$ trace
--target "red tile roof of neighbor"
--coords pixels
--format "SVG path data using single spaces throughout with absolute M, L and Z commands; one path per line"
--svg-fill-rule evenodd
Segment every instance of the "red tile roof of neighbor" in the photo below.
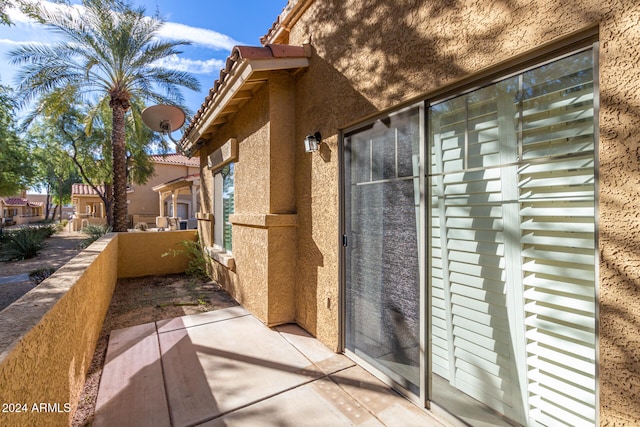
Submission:
M 230 74 L 235 65 L 245 60 L 270 60 L 278 58 L 306 58 L 304 46 L 295 46 L 275 44 L 268 44 L 265 46 L 235 46 L 232 50 L 231 55 L 226 59 L 225 68 L 220 71 L 220 77 L 215 81 L 213 86 L 210 90 L 201 107 L 194 116 L 188 126 L 184 131 L 181 143 L 191 131 L 206 111 L 211 102 L 216 96 Z
M 3 201 L 5 205 L 18 206 L 26 206 L 28 202 L 28 200 L 27 199 L 15 198 L 4 198 Z
M 200 167 L 200 162 L 199 158 L 189 158 L 183 155 L 175 153 L 171 153 L 166 155 L 160 154 L 150 156 L 151 160 L 156 163 L 160 163 L 180 165 L 188 166 L 193 167 Z
M 189 158 L 180 154 L 170 153 L 165 155 L 161 154 L 153 155 L 149 156 L 154 163 L 158 163 L 196 167 L 200 167 L 200 162 L 199 158 Z M 86 195 L 93 196 L 99 194 L 88 184 L 77 183 L 72 185 L 72 194 L 78 196 Z M 101 193 L 104 193 L 105 189 L 104 185 L 98 185 L 97 187 Z
M 73 184 L 72 187 L 72 194 L 75 195 L 98 195 L 98 194 L 90 185 L 84 184 Z M 104 193 L 105 189 L 104 185 L 98 185 L 97 188 L 98 188 L 100 192 Z
M 43 202 L 37 202 L 29 201 L 28 199 L 16 198 L 5 198 L 4 197 L 3 202 L 6 206 L 22 206 L 39 207 L 43 206 Z

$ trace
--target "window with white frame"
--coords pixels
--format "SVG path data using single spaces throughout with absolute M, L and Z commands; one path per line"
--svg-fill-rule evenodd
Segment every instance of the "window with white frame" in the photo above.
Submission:
M 213 198 L 214 206 L 214 244 L 217 249 L 224 250 L 228 252 L 232 252 L 232 225 L 230 221 L 230 217 L 234 212 L 234 163 L 229 163 L 215 172 L 214 173 Z

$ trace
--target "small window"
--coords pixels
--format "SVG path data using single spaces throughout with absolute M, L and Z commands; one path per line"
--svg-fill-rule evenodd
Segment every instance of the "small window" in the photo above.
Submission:
M 230 221 L 230 217 L 234 212 L 234 163 L 229 163 L 214 173 L 214 190 L 213 194 L 214 208 L 214 243 L 219 249 L 223 249 L 228 252 L 232 252 L 232 225 Z

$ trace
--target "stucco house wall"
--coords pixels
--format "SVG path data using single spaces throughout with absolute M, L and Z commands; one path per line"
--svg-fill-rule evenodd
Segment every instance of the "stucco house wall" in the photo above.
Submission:
M 265 320 L 269 322 L 269 305 L 264 301 L 269 289 L 269 257 L 273 252 L 262 222 L 248 220 L 240 214 L 269 214 L 289 210 L 295 217 L 295 241 L 282 240 L 292 252 L 289 297 L 293 299 L 293 320 L 331 347 L 340 350 L 339 300 L 340 296 L 340 183 L 339 140 L 341 131 L 385 110 L 440 95 L 455 88 L 459 90 L 491 76 L 500 76 L 519 69 L 530 60 L 553 57 L 553 51 L 583 40 L 599 40 L 599 72 L 598 223 L 599 372 L 601 425 L 632 425 L 640 421 L 640 340 L 636 331 L 640 330 L 640 242 L 639 169 L 640 143 L 640 3 L 631 0 L 602 2 L 596 0 L 564 1 L 549 0 L 492 2 L 473 0 L 427 2 L 367 0 L 291 0 L 286 11 L 262 42 L 309 46 L 309 67 L 288 74 L 289 87 L 278 87 L 277 79 L 271 80 L 212 137 L 201 151 L 201 165 L 206 165 L 206 157 L 232 136 L 239 140 L 234 237 L 235 271 L 213 262 L 214 276 L 225 282 L 235 295 Z M 278 185 L 287 199 L 292 184 L 296 201 L 276 202 L 273 173 L 288 162 L 295 165 L 294 176 L 284 174 Z M 277 164 L 282 140 L 274 138 L 273 130 L 280 124 L 289 130 L 294 152 Z M 324 141 L 318 154 L 305 154 L 302 142 L 306 135 L 320 130 Z M 277 120 L 284 120 L 270 103 L 280 94 L 289 100 L 286 126 Z M 212 210 L 208 190 L 203 190 L 203 210 Z
M 201 192 L 202 208 L 199 230 L 206 248 L 214 247 L 212 230 L 213 222 L 213 172 L 208 168 L 207 158 L 231 138 L 238 139 L 242 147 L 235 165 L 235 208 L 231 221 L 233 225 L 233 251 L 234 267 L 230 269 L 218 262 L 211 262 L 212 277 L 225 285 L 233 297 L 271 326 L 295 320 L 294 292 L 295 277 L 296 245 L 293 141 L 291 124 L 288 118 L 293 114 L 293 92 L 290 77 L 285 71 L 271 75 L 268 83 L 259 88 L 245 105 L 202 150 Z
M 145 184 L 139 185 L 134 184 L 130 187 L 132 191 L 128 192 L 128 199 L 130 202 L 128 206 L 128 211 L 129 215 L 137 215 L 145 217 L 154 217 L 160 215 L 160 205 L 158 193 L 152 190 L 153 187 L 177 178 L 183 177 L 199 173 L 199 159 L 196 158 L 190 159 L 180 155 L 170 154 L 165 158 L 161 155 L 155 155 L 151 157 L 154 164 L 154 173 Z M 190 208 L 189 212 L 195 212 L 192 202 L 191 194 L 187 192 L 182 192 L 178 197 L 179 203 L 186 203 Z M 164 201 L 171 204 L 171 197 L 167 197 Z

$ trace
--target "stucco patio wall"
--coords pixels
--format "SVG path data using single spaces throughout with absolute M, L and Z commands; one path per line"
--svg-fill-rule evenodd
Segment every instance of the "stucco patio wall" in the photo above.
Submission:
M 8 412 L 0 411 L 0 426 L 37 426 L 66 425 L 77 404 L 109 304 L 117 278 L 117 254 L 118 248 L 116 236 L 108 236 L 97 241 L 39 285 L 0 313 L 0 401 Z M 45 412 L 39 412 L 41 405 Z
M 188 262 L 186 247 L 181 243 L 185 241 L 196 241 L 196 230 L 186 230 L 184 231 L 140 232 L 122 233 L 118 235 L 119 240 L 118 251 L 118 278 L 139 277 L 150 275 L 161 275 L 185 272 Z
M 110 234 L 95 242 L 42 283 L 0 313 L 0 418 L 0 426 L 45 426 L 68 425 L 76 408 L 95 349 L 96 343 L 118 278 L 183 272 L 188 261 L 185 254 L 162 256 L 169 248 L 180 249 L 182 240 L 195 239 L 195 231 L 189 231 Z

